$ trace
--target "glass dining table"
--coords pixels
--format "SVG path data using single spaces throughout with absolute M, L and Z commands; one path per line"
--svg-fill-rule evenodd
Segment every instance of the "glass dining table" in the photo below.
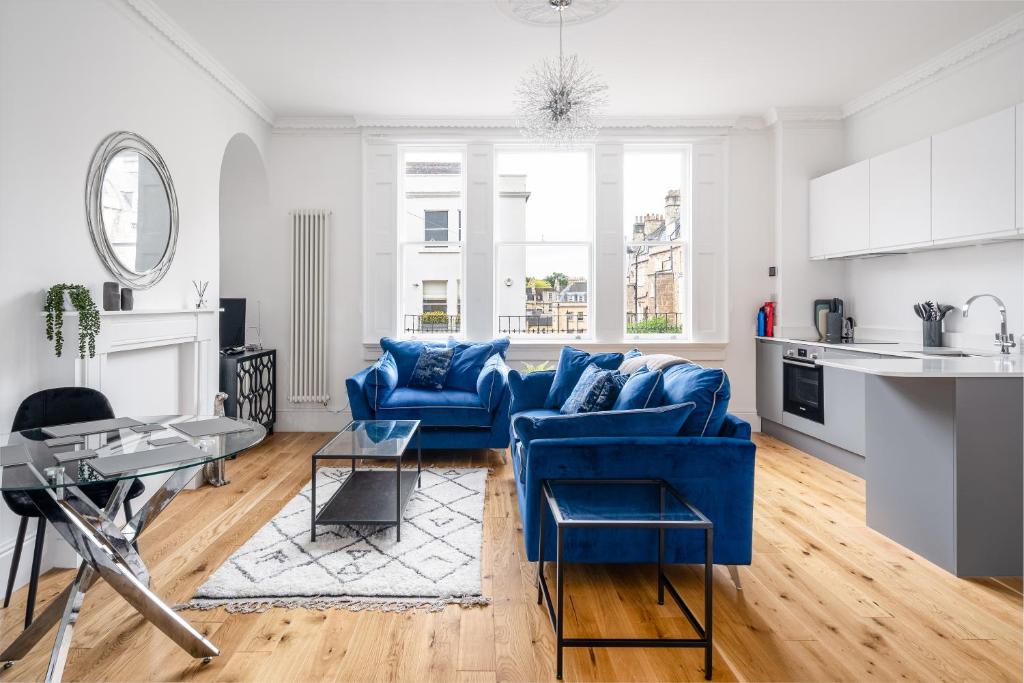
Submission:
M 150 589 L 150 574 L 137 549 L 138 540 L 177 494 L 199 474 L 205 465 L 236 456 L 264 441 L 267 431 L 259 422 L 182 414 L 108 420 L 28 430 L 0 437 L 0 491 L 26 496 L 82 560 L 73 581 L 0 654 L 5 670 L 24 657 L 54 625 L 59 623 L 46 674 L 47 681 L 60 681 L 85 593 L 101 578 L 144 617 L 188 653 L 207 662 L 220 651 Z M 137 477 L 147 483 L 148 499 L 129 520 L 117 521 L 130 486 Z M 104 507 L 98 507 L 81 488 L 103 483 L 113 491 Z

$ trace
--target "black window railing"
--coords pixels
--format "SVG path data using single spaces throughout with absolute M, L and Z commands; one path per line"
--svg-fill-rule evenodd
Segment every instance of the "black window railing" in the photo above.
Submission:
M 442 312 L 432 311 L 417 315 L 404 315 L 404 330 L 406 334 L 437 333 L 457 333 L 461 331 L 461 316 L 457 314 L 449 314 Z
M 517 316 L 498 316 L 498 330 L 500 334 L 521 335 L 576 335 L 585 334 L 588 330 L 588 315 L 583 312 L 564 312 L 557 314 L 540 313 Z
M 628 334 L 677 334 L 683 332 L 683 314 L 678 312 L 668 313 L 626 313 L 626 330 Z

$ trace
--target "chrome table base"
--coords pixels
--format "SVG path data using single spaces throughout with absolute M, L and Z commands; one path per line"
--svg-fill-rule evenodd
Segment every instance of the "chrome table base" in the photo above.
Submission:
M 98 578 L 102 578 L 146 619 L 192 656 L 206 660 L 219 654 L 219 650 L 150 590 L 150 574 L 133 544 L 170 502 L 203 468 L 199 465 L 174 472 L 162 486 L 122 529 L 115 522 L 132 480 L 128 479 L 118 482 L 105 508 L 100 511 L 78 487 L 46 488 L 26 492 L 43 515 L 83 559 L 75 578 L 0 655 L 6 669 L 14 661 L 22 659 L 55 624 L 59 624 L 46 675 L 46 681 L 61 681 L 74 630 L 85 595 Z M 42 483 L 46 478 L 37 473 Z

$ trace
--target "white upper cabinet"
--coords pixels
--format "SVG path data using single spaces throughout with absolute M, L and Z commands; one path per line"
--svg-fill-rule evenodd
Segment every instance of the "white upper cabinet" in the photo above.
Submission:
M 844 255 L 867 250 L 869 243 L 869 161 L 865 160 L 853 165 L 811 180 L 809 190 L 809 257 L 816 258 Z
M 870 211 L 869 246 L 872 251 L 892 248 L 928 244 L 931 240 L 931 139 L 926 139 L 870 159 Z
M 1013 107 L 932 137 L 932 239 L 938 242 L 1016 232 L 1017 203 L 1016 192 L 1016 115 Z
M 1016 224 L 1018 232 L 1024 233 L 1024 103 L 1016 105 L 1016 173 L 1017 189 Z

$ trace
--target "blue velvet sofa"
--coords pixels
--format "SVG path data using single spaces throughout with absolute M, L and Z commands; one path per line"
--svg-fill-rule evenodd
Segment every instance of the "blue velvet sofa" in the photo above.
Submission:
M 445 342 L 406 341 L 383 338 L 381 342 L 384 353 L 376 363 L 345 380 L 353 420 L 389 420 L 416 419 L 421 421 L 422 447 L 426 449 L 505 449 L 509 443 L 510 394 L 508 388 L 508 367 L 503 360 L 509 340 L 501 339 L 479 344 L 449 340 Z M 441 391 L 407 386 L 420 351 L 426 345 L 454 346 L 457 352 L 449 374 L 449 382 Z
M 547 479 L 614 478 L 662 478 L 675 487 L 714 523 L 714 563 L 728 565 L 751 564 L 755 449 L 749 424 L 727 412 L 728 384 L 724 372 L 716 371 L 722 384 L 711 387 L 711 404 L 698 407 L 681 431 L 691 435 L 650 436 L 639 434 L 628 436 L 603 435 L 593 424 L 581 426 L 573 436 L 573 422 L 582 416 L 565 416 L 556 419 L 567 421 L 559 426 L 566 438 L 533 438 L 525 441 L 525 420 L 557 415 L 558 411 L 545 405 L 555 374 L 551 371 L 530 373 L 524 376 L 513 370 L 508 378 L 512 392 L 511 451 L 528 560 L 537 561 L 542 482 Z M 597 563 L 625 563 L 657 561 L 657 531 L 574 529 L 565 534 L 565 559 L 570 562 Z M 679 404 L 692 399 L 694 379 L 704 370 L 697 365 L 671 367 L 663 373 L 664 387 L 661 405 Z M 703 563 L 703 535 L 699 531 L 675 530 L 666 533 L 666 562 Z M 637 487 L 635 504 L 648 506 L 651 490 Z M 553 540 L 555 528 L 548 513 L 545 534 Z M 555 543 L 546 544 L 547 560 L 555 559 Z M 593 501 L 600 501 L 600 487 L 593 488 Z M 619 413 L 629 419 L 628 411 L 610 411 Z M 587 416 L 605 416 L 609 413 L 591 413 Z

